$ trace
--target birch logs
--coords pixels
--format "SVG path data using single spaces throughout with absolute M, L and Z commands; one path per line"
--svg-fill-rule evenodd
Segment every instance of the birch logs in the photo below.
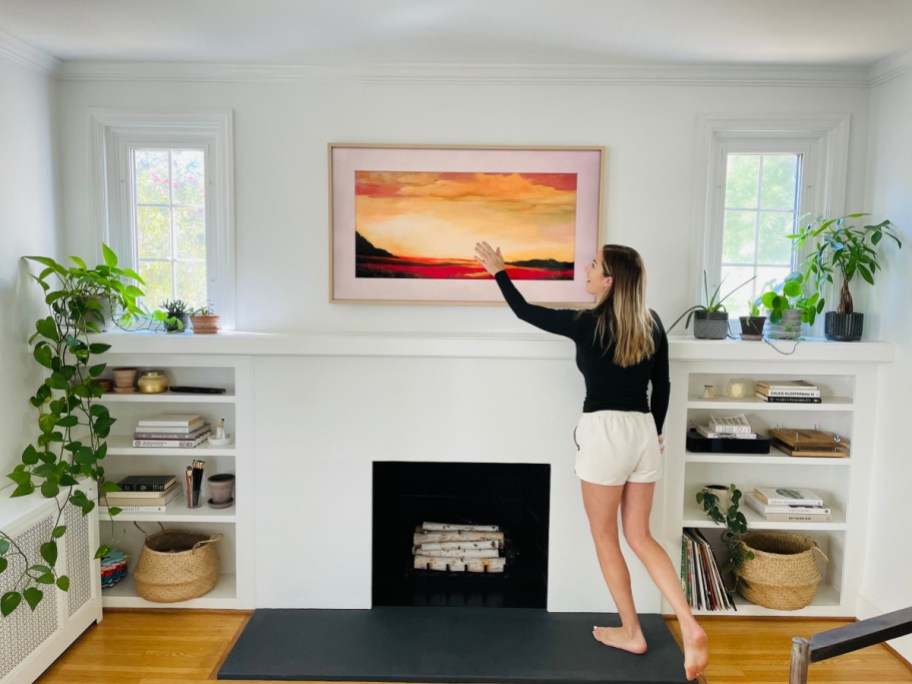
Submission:
M 497 525 L 466 525 L 426 522 L 417 528 L 413 536 L 414 568 L 441 571 L 503 573 L 506 559 L 500 555 L 504 545 L 504 535 Z

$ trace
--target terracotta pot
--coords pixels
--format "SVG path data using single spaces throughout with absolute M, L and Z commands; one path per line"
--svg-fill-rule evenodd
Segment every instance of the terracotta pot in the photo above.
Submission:
M 218 332 L 219 315 L 198 315 L 190 317 L 194 334 L 214 334 Z

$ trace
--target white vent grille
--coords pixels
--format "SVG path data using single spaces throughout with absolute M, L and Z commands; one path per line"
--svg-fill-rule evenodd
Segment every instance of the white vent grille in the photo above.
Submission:
M 67 574 L 70 579 L 70 586 L 67 595 L 70 617 L 91 598 L 92 592 L 94 549 L 89 549 L 89 518 L 82 515 L 82 511 L 74 506 L 67 506 L 65 513 L 65 522 L 67 529 L 65 538 L 67 561 Z
M 33 613 L 25 601 L 9 616 L 0 619 L 0 678 L 6 677 L 15 667 L 37 649 L 54 633 L 58 626 L 58 590 L 52 585 L 44 589 L 44 598 Z M 15 537 L 16 544 L 32 559 L 40 559 L 40 545 L 49 539 L 53 528 L 54 518 L 50 515 L 39 520 L 34 525 Z M 10 565 L 0 577 L 0 594 L 11 590 L 26 566 L 24 560 L 11 549 L 6 555 Z

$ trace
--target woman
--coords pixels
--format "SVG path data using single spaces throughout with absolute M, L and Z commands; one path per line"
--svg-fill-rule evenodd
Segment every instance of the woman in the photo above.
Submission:
M 544 330 L 571 338 L 576 343 L 576 362 L 585 379 L 586 391 L 583 413 L 574 435 L 577 443 L 576 472 L 581 481 L 583 500 L 601 569 L 621 619 L 621 628 L 595 627 L 592 635 L 603 644 L 641 654 L 648 649 L 634 605 L 628 568 L 620 549 L 617 518 L 620 509 L 625 538 L 677 615 L 683 636 L 686 676 L 690 681 L 704 672 L 708 659 L 707 635 L 693 617 L 669 557 L 650 533 L 649 522 L 656 480 L 660 477 L 664 452 L 663 427 L 670 392 L 667 339 L 659 317 L 645 306 L 646 275 L 642 259 L 634 249 L 619 245 L 605 245 L 586 269 L 588 292 L 596 297 L 595 308 L 579 311 L 541 307 L 527 303 L 508 277 L 500 250 L 483 241 L 475 246 L 476 259 L 493 275 L 511 309 L 521 319 Z M 647 400 L 647 386 L 652 383 L 651 400 Z

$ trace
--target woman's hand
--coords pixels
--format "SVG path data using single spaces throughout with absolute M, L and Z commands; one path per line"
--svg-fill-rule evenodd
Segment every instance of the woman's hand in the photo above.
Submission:
M 665 441 L 664 434 L 660 434 L 658 437 L 659 446 L 661 455 L 664 456 L 666 452 L 666 446 Z
M 499 247 L 495 250 L 486 242 L 476 243 L 475 250 L 475 257 L 485 269 L 492 276 L 505 269 L 504 261 Z

